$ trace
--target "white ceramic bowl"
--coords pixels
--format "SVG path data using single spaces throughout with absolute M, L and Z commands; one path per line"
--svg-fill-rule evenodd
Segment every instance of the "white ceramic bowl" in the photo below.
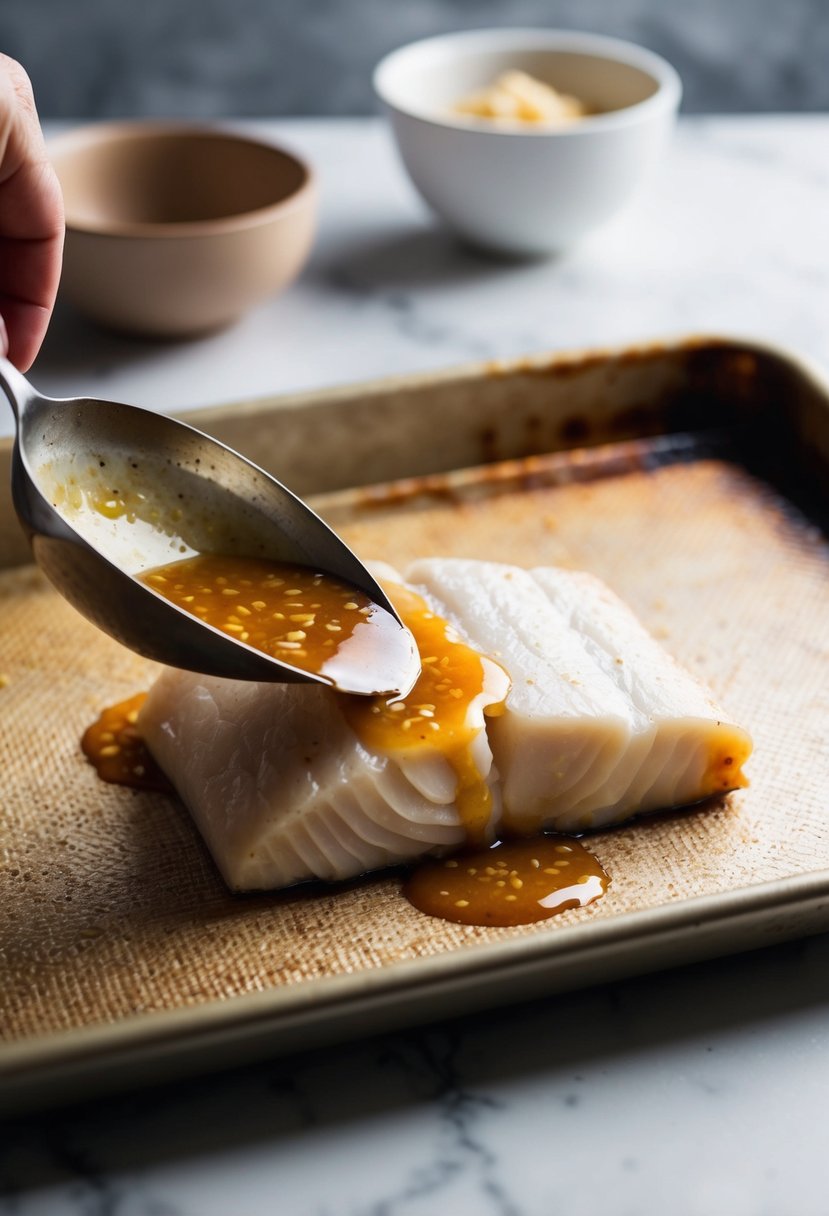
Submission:
M 540 255 L 564 250 L 610 217 L 630 198 L 658 157 L 673 124 L 682 92 L 678 73 L 660 56 L 628 42 L 586 33 L 537 29 L 497 29 L 456 33 L 412 43 L 389 54 L 374 70 L 374 88 L 387 109 L 402 159 L 415 186 L 432 209 L 464 239 L 507 255 Z M 581 99 L 592 114 L 560 129 L 515 124 L 507 129 L 486 120 L 456 115 L 451 108 L 459 99 L 492 83 L 502 72 L 517 68 Z

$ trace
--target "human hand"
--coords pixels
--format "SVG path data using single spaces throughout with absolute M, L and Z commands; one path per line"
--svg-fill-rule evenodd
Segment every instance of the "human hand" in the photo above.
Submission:
M 28 75 L 16 61 L 0 53 L 0 354 L 4 354 L 22 371 L 27 371 L 39 350 L 51 316 L 60 275 L 64 230 L 63 203 L 59 183 L 49 162 Z

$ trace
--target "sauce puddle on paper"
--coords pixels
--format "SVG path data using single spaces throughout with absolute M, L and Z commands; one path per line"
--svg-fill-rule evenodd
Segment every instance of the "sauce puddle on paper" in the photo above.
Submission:
M 570 908 L 584 907 L 600 898 L 608 888 L 610 879 L 594 856 L 574 838 L 550 835 L 496 843 L 491 848 L 421 863 L 405 882 L 403 890 L 408 900 L 423 913 L 461 924 L 485 926 L 514 926 L 538 922 Z
M 81 740 L 82 751 L 103 781 L 133 788 L 173 793 L 173 786 L 154 760 L 136 726 L 137 718 L 147 694 L 142 692 L 105 709 L 94 723 L 87 728 Z

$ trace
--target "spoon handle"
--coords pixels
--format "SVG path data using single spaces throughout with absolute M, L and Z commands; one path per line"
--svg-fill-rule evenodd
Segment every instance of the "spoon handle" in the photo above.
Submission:
M 6 358 L 0 356 L 0 386 L 6 394 L 16 419 L 20 419 L 28 405 L 39 397 L 38 393 L 18 369 Z

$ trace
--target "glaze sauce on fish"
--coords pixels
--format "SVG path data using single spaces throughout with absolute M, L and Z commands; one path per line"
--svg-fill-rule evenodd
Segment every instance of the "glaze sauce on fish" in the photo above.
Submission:
M 406 697 L 360 697 L 337 694 L 342 712 L 364 746 L 385 753 L 439 755 L 451 765 L 457 780 L 456 804 L 471 852 L 419 864 L 404 883 L 404 896 L 423 913 L 463 924 L 511 926 L 536 922 L 569 908 L 585 906 L 604 894 L 609 880 L 596 859 L 577 841 L 563 837 L 538 837 L 486 845 L 492 814 L 492 793 L 473 751 L 480 729 L 469 710 L 476 704 L 489 716 L 503 713 L 510 679 L 500 665 L 465 644 L 449 622 L 433 612 L 427 600 L 409 589 L 392 583 L 386 589 L 418 646 L 423 669 L 413 689 Z M 250 645 L 310 671 L 320 672 L 342 641 L 351 637 L 374 607 L 368 598 L 347 584 L 307 569 L 250 559 L 200 555 L 153 570 L 142 576 L 158 593 L 204 621 Z M 82 748 L 103 780 L 140 788 L 173 791 L 169 782 L 153 760 L 137 729 L 137 719 L 146 694 L 139 694 L 104 711 L 83 737 Z
M 559 836 L 543 836 L 506 842 L 443 859 L 425 861 L 417 865 L 405 880 L 402 893 L 415 908 L 428 915 L 461 924 L 484 926 L 515 926 L 539 922 L 567 909 L 586 906 L 602 896 L 611 881 L 595 857 L 575 839 Z M 137 730 L 136 719 L 147 694 L 141 692 L 105 710 L 83 735 L 82 750 L 102 780 L 127 787 L 173 793 L 173 787 L 155 762 Z M 397 714 L 385 725 L 373 725 L 372 729 L 402 731 Z
M 501 715 L 509 688 L 509 676 L 497 663 L 465 644 L 449 622 L 433 612 L 426 599 L 408 588 L 390 583 L 385 588 L 401 617 L 415 639 L 421 658 L 421 673 L 412 691 L 405 697 L 340 698 L 341 709 L 363 745 L 387 753 L 439 753 L 452 765 L 457 781 L 455 802 L 469 845 L 484 844 L 491 817 L 493 795 L 475 760 L 473 749 L 479 730 L 471 720 L 470 708 L 474 702 L 482 702 L 486 716 Z

